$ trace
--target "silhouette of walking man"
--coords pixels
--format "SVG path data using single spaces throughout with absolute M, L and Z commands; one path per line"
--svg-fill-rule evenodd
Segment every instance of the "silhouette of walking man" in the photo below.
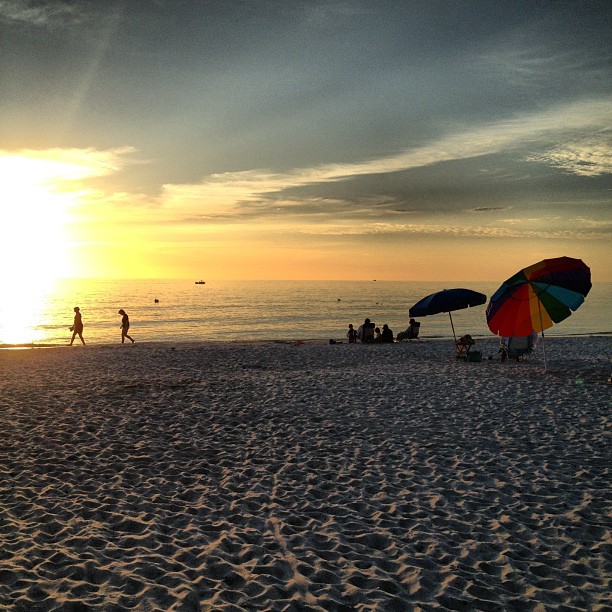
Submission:
M 69 346 L 72 346 L 76 336 L 78 335 L 84 346 L 85 344 L 82 333 L 83 333 L 83 325 L 82 318 L 79 307 L 74 307 L 74 311 L 75 313 L 73 325 L 70 327 L 70 331 L 73 331 L 73 333 Z

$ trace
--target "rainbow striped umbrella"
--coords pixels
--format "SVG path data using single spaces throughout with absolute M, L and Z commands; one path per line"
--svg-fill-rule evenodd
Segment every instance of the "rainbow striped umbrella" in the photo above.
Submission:
M 582 260 L 565 257 L 544 260 L 525 268 L 504 282 L 501 286 L 491 297 L 486 313 L 488 328 L 497 335 L 509 337 L 514 336 L 529 336 L 534 332 L 540 333 L 565 319 L 582 304 L 592 285 L 590 269 Z

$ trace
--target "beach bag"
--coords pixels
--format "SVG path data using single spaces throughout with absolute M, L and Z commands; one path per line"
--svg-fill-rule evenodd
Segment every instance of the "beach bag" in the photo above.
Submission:
M 467 355 L 467 361 L 470 362 L 481 362 L 482 360 L 482 352 L 480 351 L 470 351 Z

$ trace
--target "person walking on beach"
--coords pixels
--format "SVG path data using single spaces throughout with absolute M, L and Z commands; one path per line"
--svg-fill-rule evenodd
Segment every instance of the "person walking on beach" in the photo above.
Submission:
M 121 332 L 121 342 L 124 343 L 126 337 L 133 343 L 135 342 L 133 338 L 127 334 L 130 326 L 129 318 L 126 312 L 122 309 L 118 310 L 118 314 L 122 315 Z
M 76 336 L 78 335 L 83 345 L 85 344 L 83 337 L 83 326 L 82 317 L 79 307 L 74 307 L 74 311 L 75 313 L 73 325 L 69 329 L 73 332 L 71 340 L 68 346 L 72 346 Z

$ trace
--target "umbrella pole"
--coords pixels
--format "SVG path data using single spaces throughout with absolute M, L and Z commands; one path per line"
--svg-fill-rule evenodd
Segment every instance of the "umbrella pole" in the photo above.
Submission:
M 540 301 L 538 298 L 538 308 L 540 320 L 542 337 L 542 343 L 544 355 L 545 368 L 545 372 L 547 368 L 547 359 L 546 354 L 545 339 L 543 326 L 542 319 Z
M 453 333 L 454 339 L 456 344 L 457 341 L 455 331 L 451 314 L 450 310 L 449 312 L 449 316 Z

